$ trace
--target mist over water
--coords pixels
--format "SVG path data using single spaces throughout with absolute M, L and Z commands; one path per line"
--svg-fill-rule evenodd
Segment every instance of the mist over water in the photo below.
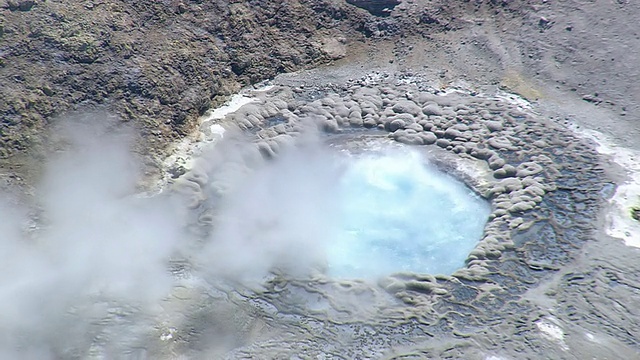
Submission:
M 209 242 L 198 257 L 201 262 L 210 264 L 207 268 L 221 274 L 242 278 L 258 277 L 274 266 L 288 273 L 298 276 L 308 276 L 313 269 L 318 269 L 324 261 L 324 248 L 339 214 L 339 194 L 336 190 L 341 169 L 334 154 L 313 137 L 307 137 L 303 141 L 284 151 L 277 158 L 257 166 L 232 181 L 227 193 L 220 201 L 218 215 Z M 216 255 L 222 253 L 227 255 L 223 258 Z
M 339 223 L 340 228 L 329 248 L 329 272 L 332 276 L 348 278 L 373 278 L 397 272 L 406 271 L 419 273 L 450 274 L 464 265 L 465 260 L 482 235 L 490 210 L 488 205 L 461 182 L 425 163 L 424 157 L 416 151 L 406 150 L 391 150 L 381 154 L 365 154 L 352 157 L 339 185 L 342 210 Z
M 49 157 L 42 180 L 37 183 L 35 205 L 27 206 L 7 195 L 0 195 L 0 301 L 3 310 L 0 320 L 0 359 L 106 358 L 144 358 L 151 347 L 161 343 L 160 321 L 178 314 L 182 306 L 166 306 L 176 286 L 185 286 L 170 270 L 171 260 L 178 259 L 192 263 L 191 277 L 210 281 L 256 281 L 276 270 L 299 278 L 328 270 L 328 276 L 373 278 L 403 270 L 422 272 L 449 272 L 461 264 L 483 230 L 485 207 L 462 185 L 424 166 L 420 155 L 412 151 L 348 158 L 324 145 L 313 133 L 302 136 L 297 142 L 281 149 L 277 158 L 265 160 L 247 137 L 229 136 L 205 152 L 188 175 L 153 198 L 138 194 L 143 164 L 131 153 L 132 131 L 98 114 L 64 120 L 57 134 L 67 146 Z M 202 341 L 240 337 L 230 330 L 213 323 Z M 194 219 L 209 224 L 208 231 L 193 233 Z

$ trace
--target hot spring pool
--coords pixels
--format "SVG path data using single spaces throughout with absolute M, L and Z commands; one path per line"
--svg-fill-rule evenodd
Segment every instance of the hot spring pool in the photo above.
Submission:
M 423 156 L 416 151 L 405 150 L 382 154 L 355 155 L 350 158 L 345 172 L 340 182 L 341 210 L 338 230 L 328 251 L 328 275 L 338 278 L 371 278 L 403 271 L 437 274 L 450 274 L 464 265 L 465 259 L 481 237 L 490 212 L 490 205 L 461 182 L 426 162 Z

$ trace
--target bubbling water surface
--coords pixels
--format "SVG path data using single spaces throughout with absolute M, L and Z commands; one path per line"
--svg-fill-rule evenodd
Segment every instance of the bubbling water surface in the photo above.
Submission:
M 330 276 L 341 278 L 372 278 L 406 271 L 419 273 L 450 274 L 464 265 L 465 259 L 481 237 L 490 212 L 489 204 L 463 183 L 426 162 L 424 157 L 416 151 L 407 150 L 388 153 L 375 153 L 355 155 L 350 158 L 345 172 L 340 180 L 341 210 L 339 229 L 328 250 L 328 272 Z

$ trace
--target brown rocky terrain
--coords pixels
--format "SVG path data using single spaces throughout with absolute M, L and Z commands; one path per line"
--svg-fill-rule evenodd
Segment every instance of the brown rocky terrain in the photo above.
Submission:
M 445 81 L 462 78 L 478 83 L 505 86 L 531 99 L 539 97 L 557 98 L 554 92 L 561 92 L 610 111 L 625 128 L 624 134 L 637 134 L 634 124 L 638 107 L 638 84 L 629 80 L 639 73 L 636 58 L 640 38 L 629 17 L 640 12 L 637 4 L 625 1 L 572 1 L 559 3 L 542 1 L 403 1 L 379 1 L 297 0 L 280 2 L 266 1 L 33 1 L 11 0 L 0 4 L 0 70 L 1 158 L 41 150 L 42 132 L 55 117 L 80 108 L 101 106 L 138 126 L 146 147 L 159 151 L 170 141 L 188 133 L 197 117 L 241 87 L 271 78 L 277 74 L 314 66 L 340 58 L 371 56 L 374 63 L 396 62 L 394 66 L 432 72 Z
M 217 1 L 108 1 L 104 2 L 88 1 L 69 2 L 63 1 L 9 1 L 1 6 L 0 25 L 2 82 L 0 88 L 0 111 L 2 119 L 2 143 L 0 154 L 2 158 L 38 147 L 42 132 L 55 116 L 83 107 L 100 105 L 139 126 L 147 146 L 159 150 L 169 141 L 184 135 L 197 117 L 210 107 L 241 87 L 272 77 L 276 74 L 318 64 L 344 55 L 346 38 L 363 37 L 357 29 L 368 17 L 363 11 L 341 2 L 313 1 L 272 2 L 266 1 L 237 2 Z

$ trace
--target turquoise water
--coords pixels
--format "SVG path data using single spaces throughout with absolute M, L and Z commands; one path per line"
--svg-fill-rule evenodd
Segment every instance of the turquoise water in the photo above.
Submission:
M 450 274 L 464 265 L 465 259 L 481 237 L 490 211 L 489 205 L 461 182 L 425 163 L 424 157 L 415 151 L 406 150 L 385 154 L 360 155 L 352 157 L 341 181 L 341 214 L 338 231 L 328 251 L 328 272 L 330 276 L 341 278 L 372 278 L 402 271 L 437 274 Z

